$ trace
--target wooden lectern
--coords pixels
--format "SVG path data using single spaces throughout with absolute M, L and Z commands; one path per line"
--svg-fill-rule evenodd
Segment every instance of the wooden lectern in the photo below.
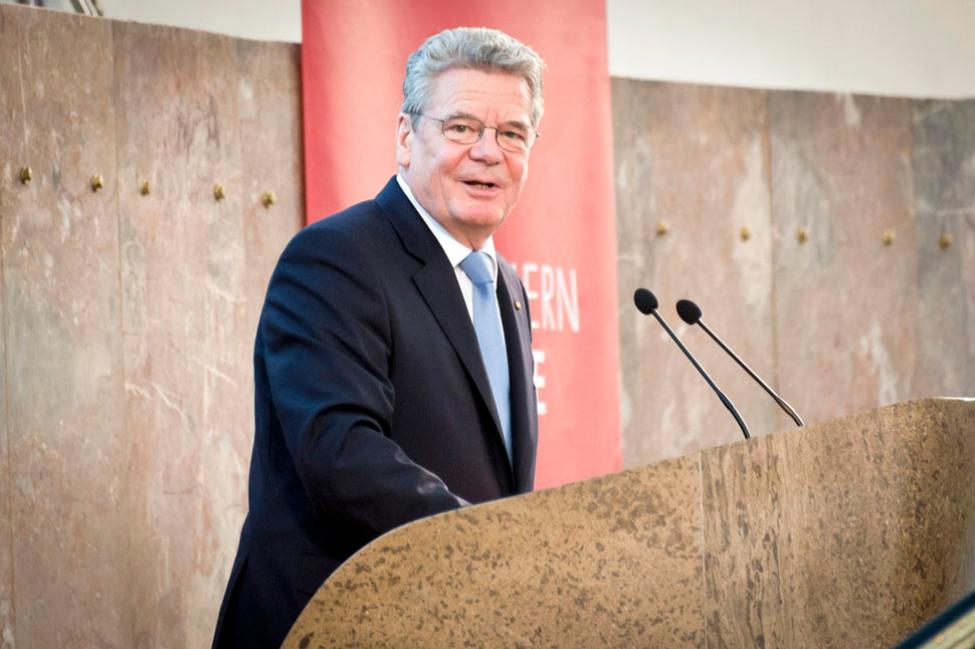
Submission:
M 708 450 L 690 456 L 432 517 L 395 529 L 359 551 L 322 585 L 283 643 L 289 649 L 328 647 L 506 647 L 710 647 L 886 647 L 901 640 L 930 616 L 975 588 L 975 400 L 928 398 Z

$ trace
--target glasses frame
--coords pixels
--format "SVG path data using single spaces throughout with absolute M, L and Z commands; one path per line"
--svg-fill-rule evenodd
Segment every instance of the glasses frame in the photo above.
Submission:
M 478 118 L 469 116 L 454 116 L 446 118 L 438 118 L 422 113 L 409 113 L 412 115 L 434 121 L 439 122 L 441 127 L 441 132 L 445 139 L 451 142 L 465 146 L 471 146 L 481 141 L 486 130 L 491 129 L 495 131 L 495 141 L 498 147 L 503 150 L 510 153 L 526 154 L 530 152 L 536 142 L 541 135 L 536 129 L 529 127 L 529 132 L 532 140 L 526 144 L 526 149 L 510 149 L 501 144 L 499 137 L 499 133 L 498 126 L 488 126 Z M 468 143 L 458 142 L 447 135 L 446 130 L 446 126 L 447 122 L 454 119 L 464 119 L 479 123 L 481 126 L 478 136 L 473 142 Z

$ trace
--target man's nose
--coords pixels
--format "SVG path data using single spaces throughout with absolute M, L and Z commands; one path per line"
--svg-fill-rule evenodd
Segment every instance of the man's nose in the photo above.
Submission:
M 501 162 L 503 158 L 503 150 L 498 146 L 497 139 L 497 132 L 495 128 L 486 127 L 479 140 L 472 145 L 468 154 L 474 159 L 493 164 Z

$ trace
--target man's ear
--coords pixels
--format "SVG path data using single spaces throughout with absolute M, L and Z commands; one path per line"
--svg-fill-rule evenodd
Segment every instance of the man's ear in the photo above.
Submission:
M 412 125 L 411 116 L 404 113 L 400 113 L 397 125 L 397 138 L 396 136 L 397 147 L 396 158 L 398 166 L 405 169 L 409 167 L 410 163 L 411 151 L 412 143 L 415 136 Z

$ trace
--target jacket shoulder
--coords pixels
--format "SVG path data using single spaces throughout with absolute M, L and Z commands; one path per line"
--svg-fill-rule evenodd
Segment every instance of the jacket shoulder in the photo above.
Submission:
M 371 200 L 357 204 L 307 225 L 294 235 L 281 254 L 280 261 L 300 259 L 319 259 L 324 257 L 355 258 L 362 256 L 373 258 L 382 258 L 393 250 L 395 234 L 386 214 L 375 201 Z

